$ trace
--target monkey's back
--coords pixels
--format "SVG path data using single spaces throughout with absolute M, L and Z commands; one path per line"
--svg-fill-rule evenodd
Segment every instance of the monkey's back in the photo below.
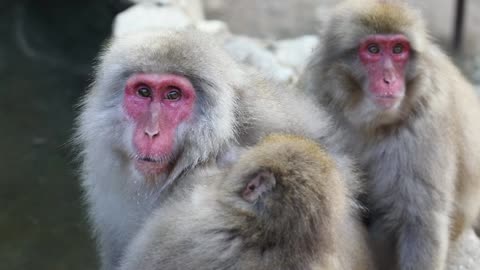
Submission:
M 364 231 L 358 219 L 357 207 L 347 186 L 333 159 L 313 141 L 291 136 L 269 136 L 242 156 L 237 164 L 225 171 L 214 169 L 191 175 L 185 181 L 192 184 L 190 189 L 184 188 L 155 212 L 129 247 L 122 270 L 142 269 L 147 270 L 199 269 L 236 270 L 259 269 L 272 270 L 303 269 L 372 269 Z M 266 169 L 275 176 L 275 187 L 260 197 L 258 204 L 245 201 L 241 196 L 244 177 L 250 177 L 252 172 Z

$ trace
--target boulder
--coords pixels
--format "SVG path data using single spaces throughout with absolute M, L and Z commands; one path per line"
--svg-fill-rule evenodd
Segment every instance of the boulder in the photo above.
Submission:
M 268 77 L 280 82 L 290 82 L 295 79 L 296 75 L 293 69 L 286 66 L 281 65 L 272 52 L 266 49 L 265 43 L 254 39 L 243 36 L 233 36 L 232 38 L 226 41 L 224 47 L 234 59 L 240 62 L 253 67 L 264 73 Z
M 119 36 L 124 35 L 129 33 L 147 30 L 164 29 L 184 29 L 193 25 L 193 21 L 181 7 L 173 5 L 164 5 L 164 6 L 153 3 L 141 3 L 133 6 L 121 13 L 115 18 L 113 26 L 113 36 Z
M 278 41 L 273 44 L 272 49 L 276 57 L 281 64 L 294 68 L 297 72 L 301 71 L 308 60 L 313 51 L 317 46 L 319 42 L 318 37 L 311 35 L 307 35 L 298 38 Z

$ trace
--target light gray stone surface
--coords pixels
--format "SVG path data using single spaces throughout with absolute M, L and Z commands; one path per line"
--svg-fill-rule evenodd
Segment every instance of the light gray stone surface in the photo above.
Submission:
M 214 36 L 221 42 L 225 42 L 226 39 L 231 36 L 231 34 L 228 27 L 224 22 L 216 20 L 206 20 L 202 21 L 199 21 L 199 22 L 195 24 L 196 29 Z
M 164 29 L 164 28 L 175 29 L 182 29 L 193 25 L 193 21 L 182 8 L 175 6 L 163 6 L 152 3 L 141 3 L 133 6 L 121 13 L 115 18 L 113 28 L 113 36 L 120 36 L 130 33 L 147 30 Z
M 293 69 L 289 67 L 281 65 L 280 63 L 273 53 L 265 48 L 265 43 L 259 41 L 254 39 L 243 36 L 235 36 L 228 40 L 227 40 L 224 46 L 228 53 L 233 56 L 234 59 L 245 64 L 256 68 L 272 79 L 282 82 L 289 82 L 293 80 L 295 76 L 295 73 Z
M 186 12 L 191 19 L 195 22 L 197 22 L 205 19 L 203 4 L 203 0 L 128 0 L 132 3 L 141 4 L 153 4 L 163 6 L 175 6 L 179 7 Z
M 452 251 L 450 254 L 449 261 L 448 270 L 480 270 L 480 239 L 474 234 L 473 230 L 469 230 L 464 233 L 456 244 L 452 245 Z
M 312 35 L 306 35 L 298 38 L 285 40 L 281 40 L 273 44 L 272 49 L 275 55 L 279 62 L 283 64 L 294 68 L 298 73 L 302 70 L 309 57 L 317 46 L 319 41 L 317 37 Z

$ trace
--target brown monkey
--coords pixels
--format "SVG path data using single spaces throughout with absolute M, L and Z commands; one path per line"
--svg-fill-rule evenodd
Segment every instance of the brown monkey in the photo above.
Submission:
M 94 83 L 84 98 L 76 140 L 80 147 L 83 161 L 81 173 L 90 216 L 100 251 L 102 269 L 109 270 L 116 267 L 129 241 L 153 210 L 191 173 L 206 168 L 217 159 L 221 160 L 231 147 L 253 145 L 264 136 L 273 132 L 293 133 L 313 138 L 326 138 L 327 143 L 336 131 L 329 128 L 328 120 L 315 104 L 297 93 L 272 85 L 255 74 L 248 73 L 245 69 L 235 63 L 214 41 L 202 34 L 192 31 L 178 32 L 166 31 L 151 33 L 140 33 L 114 39 L 101 56 Z
M 394 269 L 394 264 L 399 269 L 420 269 L 425 270 L 444 269 L 450 239 L 456 239 L 463 230 L 471 225 L 480 212 L 480 105 L 472 87 L 442 51 L 430 41 L 420 15 L 405 4 L 398 1 L 366 1 L 349 1 L 340 5 L 328 21 L 322 38 L 323 42 L 314 54 L 301 82 L 308 93 L 316 97 L 318 102 L 335 116 L 337 122 L 348 130 L 347 146 L 356 154 L 367 176 L 367 204 L 371 213 L 371 235 L 378 249 L 374 254 L 381 254 L 381 269 Z
M 231 168 L 209 171 L 191 175 L 195 184 L 190 191 L 172 195 L 152 216 L 134 239 L 129 247 L 120 269 L 125 270 L 218 269 L 273 269 L 277 270 L 312 269 L 373 269 L 369 251 L 366 242 L 366 232 L 358 220 L 358 207 L 352 198 L 353 194 L 339 169 L 348 171 L 344 164 L 340 166 L 327 152 L 314 142 L 300 137 L 285 135 L 272 135 L 242 154 L 239 160 Z

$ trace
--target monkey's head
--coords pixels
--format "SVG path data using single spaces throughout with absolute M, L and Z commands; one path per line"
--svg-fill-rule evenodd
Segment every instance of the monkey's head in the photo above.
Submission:
M 84 110 L 80 118 L 80 125 L 84 127 L 81 136 L 83 141 L 96 142 L 99 151 L 114 151 L 122 157 L 124 166 L 129 167 L 135 175 L 153 177 L 158 183 L 168 178 L 172 179 L 183 171 L 214 156 L 227 142 L 233 140 L 235 131 L 235 98 L 234 89 L 245 83 L 243 73 L 215 42 L 201 34 L 193 31 L 176 32 L 172 31 L 141 33 L 123 37 L 114 38 L 102 55 L 97 69 L 95 81 L 84 101 Z
M 326 23 L 323 39 L 325 43 L 320 47 L 310 65 L 314 70 L 317 65 L 322 68 L 311 75 L 315 85 L 321 86 L 327 84 L 320 96 L 323 102 L 343 111 L 347 119 L 353 123 L 363 126 L 374 123 L 382 125 L 397 122 L 410 107 L 410 100 L 421 94 L 414 91 L 413 84 L 419 84 L 419 79 L 423 71 L 417 64 L 422 61 L 421 56 L 427 49 L 428 39 L 423 21 L 418 13 L 399 1 L 359 0 L 346 1 L 339 6 Z
M 279 250 L 288 250 L 288 257 L 299 255 L 303 257 L 316 254 L 320 245 L 328 254 L 328 249 L 332 246 L 335 228 L 339 218 L 344 210 L 345 204 L 343 197 L 345 193 L 344 187 L 335 168 L 334 162 L 322 148 L 314 142 L 300 137 L 285 135 L 271 135 L 256 146 L 243 153 L 238 162 L 234 165 L 223 184 L 222 188 L 227 194 L 224 204 L 229 207 L 228 211 L 232 216 L 232 221 L 227 223 L 232 225 L 244 242 L 247 247 L 260 247 L 262 251 Z

